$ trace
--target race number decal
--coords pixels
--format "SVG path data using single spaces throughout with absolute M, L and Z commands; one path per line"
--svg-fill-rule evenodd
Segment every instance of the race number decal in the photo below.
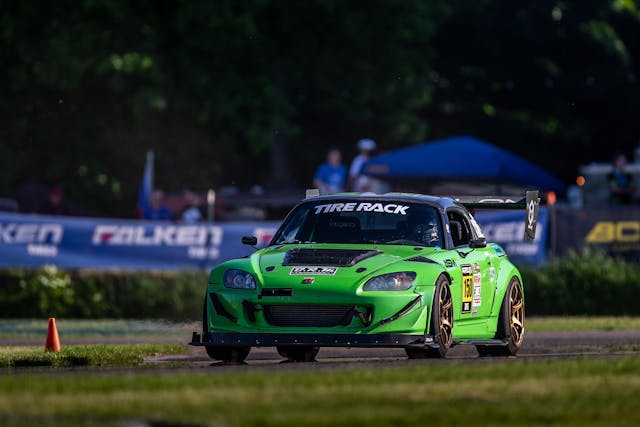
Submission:
M 473 269 L 471 265 L 461 265 L 462 279 L 462 306 L 461 313 L 471 313 L 471 306 L 473 298 Z

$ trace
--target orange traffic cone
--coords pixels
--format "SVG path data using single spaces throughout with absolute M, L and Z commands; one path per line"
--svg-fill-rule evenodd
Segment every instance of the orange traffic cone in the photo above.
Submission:
M 48 323 L 48 329 L 45 347 L 45 352 L 60 352 L 61 348 L 58 332 L 56 324 L 55 318 L 49 318 Z

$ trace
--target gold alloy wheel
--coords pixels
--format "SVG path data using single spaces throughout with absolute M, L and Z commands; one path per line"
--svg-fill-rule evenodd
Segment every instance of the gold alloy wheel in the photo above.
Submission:
M 438 298 L 440 319 L 439 326 L 439 332 L 441 339 L 441 344 L 446 348 L 450 348 L 452 343 L 453 315 L 453 310 L 450 287 L 443 283 L 440 287 Z
M 510 314 L 511 312 L 510 321 L 510 328 L 511 340 L 516 347 L 520 347 L 524 338 L 524 305 L 522 289 L 517 283 L 516 285 L 511 287 L 509 298 Z

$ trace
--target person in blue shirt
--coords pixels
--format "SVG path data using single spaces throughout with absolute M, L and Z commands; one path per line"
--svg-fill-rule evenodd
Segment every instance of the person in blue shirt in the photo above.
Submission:
M 627 163 L 626 155 L 617 152 L 613 160 L 613 170 L 607 177 L 610 189 L 610 205 L 627 205 L 632 203 L 632 198 L 634 190 L 631 175 L 625 172 L 625 168 Z
M 169 209 L 163 204 L 164 195 L 163 191 L 159 189 L 155 189 L 152 193 L 150 199 L 150 203 L 143 207 L 142 212 L 142 218 L 149 220 L 171 220 L 171 213 Z
M 313 183 L 315 187 L 319 189 L 321 194 L 328 194 L 345 191 L 345 189 L 347 178 L 347 169 L 342 163 L 342 157 L 340 151 L 336 149 L 331 149 L 328 153 L 326 162 L 319 166 L 316 172 Z

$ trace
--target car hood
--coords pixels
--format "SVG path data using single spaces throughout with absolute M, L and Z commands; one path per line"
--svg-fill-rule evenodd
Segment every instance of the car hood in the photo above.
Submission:
M 394 264 L 403 262 L 409 259 L 418 258 L 422 261 L 430 262 L 426 257 L 436 251 L 436 248 L 393 245 L 342 245 L 303 244 L 299 245 L 281 245 L 269 247 L 256 252 L 252 257 L 258 257 L 257 262 L 264 287 L 297 287 L 301 285 L 304 279 L 308 279 L 317 286 L 327 285 L 332 286 L 338 278 L 341 288 L 352 288 L 360 285 L 363 281 Z

